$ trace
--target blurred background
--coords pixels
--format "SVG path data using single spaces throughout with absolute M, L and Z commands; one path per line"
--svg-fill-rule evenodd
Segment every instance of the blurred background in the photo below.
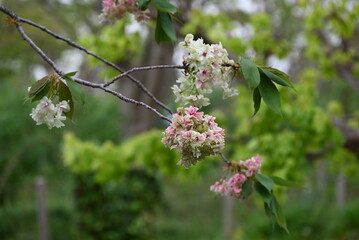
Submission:
M 303 188 L 277 189 L 287 219 L 290 235 L 272 225 L 255 194 L 245 201 L 215 196 L 208 187 L 225 175 L 221 158 L 209 158 L 189 170 L 177 166 L 178 154 L 167 149 L 161 143 L 162 132 L 167 125 L 151 112 L 137 106 L 119 102 L 118 99 L 95 90 L 82 88 L 86 103 L 76 102 L 74 121 L 67 121 L 65 128 L 48 130 L 46 126 L 37 126 L 29 115 L 35 103 L 25 102 L 28 85 L 52 72 L 48 65 L 21 39 L 15 27 L 5 21 L 5 15 L 1 13 L 0 36 L 0 240 L 65 239 L 115 240 L 128 239 L 250 239 L 359 239 L 359 158 L 359 2 L 355 0 L 285 0 L 271 1 L 259 0 L 193 1 L 172 1 L 183 13 L 176 21 L 176 29 L 179 42 L 189 32 L 209 43 L 222 43 L 236 62 L 239 56 L 248 56 L 258 64 L 277 68 L 287 73 L 295 85 L 295 91 L 281 88 L 283 117 L 274 114 L 264 106 L 254 118 L 250 91 L 240 78 L 233 81 L 240 91 L 239 97 L 223 100 L 219 90 L 212 94 L 212 105 L 202 109 L 216 116 L 220 126 L 226 129 L 226 144 L 225 155 L 232 160 L 243 160 L 259 153 L 263 156 L 263 174 L 282 177 L 302 184 Z M 181 64 L 182 56 L 176 44 L 167 43 L 158 45 L 154 42 L 154 22 L 138 23 L 130 16 L 112 24 L 100 23 L 101 0 L 15 0 L 0 0 L 0 2 L 20 16 L 34 21 L 82 45 L 126 69 L 137 66 L 168 64 Z M 25 32 L 66 72 L 79 71 L 77 76 L 97 83 L 109 79 L 118 74 L 95 60 L 38 30 L 24 24 Z M 175 109 L 174 97 L 170 89 L 179 73 L 176 69 L 134 73 L 159 99 Z M 114 87 L 125 95 L 157 106 L 127 79 L 123 79 Z

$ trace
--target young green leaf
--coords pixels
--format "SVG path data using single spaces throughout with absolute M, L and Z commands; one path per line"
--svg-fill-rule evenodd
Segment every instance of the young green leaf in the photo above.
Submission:
M 271 201 L 270 206 L 273 211 L 275 215 L 277 224 L 282 228 L 289 234 L 289 229 L 288 231 L 286 220 L 283 212 L 281 207 L 276 199 L 274 195 L 273 194 Z
M 41 88 L 41 90 L 37 92 L 33 98 L 32 97 L 31 102 L 33 102 L 41 99 L 48 94 L 48 93 L 50 89 L 51 85 L 50 81 L 47 81 L 43 88 Z
M 275 221 L 276 223 L 276 218 L 275 214 L 272 210 L 270 206 L 270 203 L 268 203 L 264 202 L 264 207 L 266 215 L 269 217 L 273 224 L 273 228 L 274 226 Z
M 262 67 L 260 68 L 268 71 L 274 74 L 283 79 L 291 86 L 293 85 L 291 84 L 289 76 L 285 73 L 275 68 L 269 67 Z
M 276 176 L 271 176 L 270 178 L 272 179 L 274 183 L 281 186 L 290 187 L 300 187 L 298 188 L 304 187 L 301 184 L 294 182 L 286 180 Z
M 285 81 L 285 80 L 269 71 L 265 70 L 266 69 L 261 69 L 262 72 L 270 79 L 274 82 L 280 85 L 288 87 L 292 87 L 293 86 L 289 83 Z
M 30 88 L 30 90 L 28 94 L 28 97 L 31 98 L 35 96 L 45 88 L 46 86 L 50 81 L 50 80 L 49 76 L 46 76 L 41 79 L 35 82 Z
M 148 8 L 148 4 L 152 1 L 150 0 L 138 0 L 136 1 L 140 9 L 141 10 L 143 11 L 147 9 Z
M 254 189 L 257 194 L 261 197 L 264 202 L 269 203 L 270 203 L 270 201 L 272 197 L 271 191 L 270 193 L 267 188 L 262 185 L 261 183 L 257 182 L 254 185 Z
M 158 10 L 158 15 L 156 25 L 155 35 L 155 39 L 157 43 L 169 41 L 173 42 L 176 41 L 176 35 L 175 31 L 170 15 L 166 13 L 159 11 Z
M 275 85 L 265 74 L 261 74 L 261 81 L 259 85 L 259 91 L 264 101 L 268 106 L 271 110 L 278 114 L 281 114 L 281 101 L 279 92 Z
M 70 111 L 66 112 L 64 112 L 64 115 L 69 118 L 72 119 L 72 117 L 74 110 L 74 104 L 72 99 L 72 95 L 70 91 L 68 86 L 62 81 L 57 82 L 59 83 L 58 92 L 59 101 L 64 101 L 62 100 L 68 101 L 70 107 Z
M 160 23 L 159 24 L 159 19 L 157 19 L 157 22 L 155 32 L 155 39 L 158 44 L 161 42 L 170 42 L 172 41 L 167 35 L 164 31 Z
M 254 89 L 253 94 L 254 111 L 253 117 L 255 115 L 257 115 L 255 114 L 259 111 L 261 103 L 261 97 L 258 87 Z
M 65 79 L 69 79 L 69 78 L 76 75 L 77 71 L 73 71 L 75 72 L 71 72 L 64 74 L 66 75 L 64 75 L 61 77 Z
M 255 175 L 256 180 L 258 180 L 258 182 L 262 185 L 270 192 L 272 191 L 274 187 L 274 183 L 272 179 L 269 177 L 258 173 L 256 174 Z
M 155 8 L 160 11 L 166 13 L 175 14 L 177 12 L 177 8 L 173 5 L 167 1 L 165 0 L 152 0 L 152 3 Z
M 82 88 L 80 88 L 78 84 L 71 79 L 70 78 L 66 78 L 66 82 L 69 88 L 71 93 L 72 93 L 72 97 L 78 102 L 82 104 L 85 104 L 85 94 Z
M 245 79 L 248 83 L 250 88 L 253 89 L 257 87 L 260 83 L 261 80 L 259 71 L 255 63 L 250 60 L 246 58 L 242 58 L 240 62 L 239 62 L 241 70 Z
M 251 180 L 247 180 L 243 183 L 242 188 L 242 193 L 245 198 L 247 198 L 250 194 L 252 190 L 253 182 Z

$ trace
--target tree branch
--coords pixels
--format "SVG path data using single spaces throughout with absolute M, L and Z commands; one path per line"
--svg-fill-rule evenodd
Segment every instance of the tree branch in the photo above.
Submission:
M 129 98 L 125 96 L 120 93 L 106 87 L 101 84 L 91 82 L 75 77 L 71 77 L 71 79 L 80 84 L 83 85 L 94 88 L 98 88 L 113 95 L 126 102 L 132 103 L 136 105 L 138 105 L 144 107 L 158 115 L 160 118 L 165 120 L 169 122 L 172 122 L 170 121 L 172 120 L 165 116 L 160 113 L 155 109 L 144 103 L 140 101 L 137 101 L 133 99 Z
M 220 155 L 227 166 L 230 167 L 232 165 L 230 161 L 226 158 L 222 152 L 221 151 Z
M 131 73 L 136 71 L 151 70 L 157 69 L 170 68 L 184 69 L 187 67 L 184 65 L 158 65 L 154 66 L 138 67 L 135 67 L 123 73 L 118 75 L 114 78 L 106 83 L 105 83 L 102 85 L 106 87 L 112 84 L 119 79 L 126 76 Z
M 23 22 L 41 30 L 55 38 L 61 40 L 65 42 L 69 45 L 84 52 L 89 55 L 92 56 L 101 61 L 107 65 L 121 72 L 125 73 L 126 71 L 115 64 L 109 61 L 90 51 L 84 47 L 60 35 L 53 32 L 45 27 L 34 22 L 30 20 L 19 17 L 14 13 L 13 12 L 2 5 L 0 5 L 0 10 L 14 19 L 18 22 Z M 129 74 L 130 72 L 123 76 L 125 76 L 133 82 L 146 94 L 157 104 L 167 111 L 171 114 L 173 114 L 173 111 L 167 106 L 155 97 L 141 82 Z M 132 71 L 132 69 L 128 71 L 134 72 Z M 143 69 L 146 70 L 148 69 Z
M 14 13 L 2 6 L 0 6 L 0 10 L 7 14 L 15 20 L 14 22 L 19 33 L 24 40 L 29 43 L 30 46 L 42 57 L 44 61 L 48 63 L 51 67 L 59 76 L 63 76 L 64 74 L 50 58 L 32 41 L 30 37 L 26 34 L 21 25 L 21 21 L 19 19 Z M 102 84 L 94 83 L 78 78 L 74 77 L 69 77 L 74 81 L 82 85 L 94 88 L 98 88 L 113 95 L 126 102 L 127 102 L 144 107 L 158 115 L 161 118 L 171 123 L 171 120 L 167 117 L 158 112 L 157 110 L 142 102 L 129 98 L 125 96 L 120 93 L 106 87 Z
M 348 82 L 352 87 L 353 88 L 359 93 L 359 81 L 344 67 L 338 64 L 336 64 L 335 67 L 336 70 L 342 78 Z

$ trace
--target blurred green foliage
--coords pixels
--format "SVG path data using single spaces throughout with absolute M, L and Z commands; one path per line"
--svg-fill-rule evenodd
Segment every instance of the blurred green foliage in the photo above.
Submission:
M 152 130 L 123 141 L 119 140 L 121 114 L 114 98 L 90 94 L 84 106 L 76 106 L 77 112 L 68 127 L 50 131 L 44 126 L 35 126 L 29 115 L 32 106 L 23 100 L 34 67 L 41 60 L 18 35 L 15 29 L 1 21 L 0 27 L 3 32 L 0 36 L 0 93 L 0 184 L 0 239 L 37 239 L 36 213 L 33 181 L 36 176 L 43 175 L 48 181 L 48 205 L 51 239 L 223 239 L 222 200 L 208 191 L 209 186 L 223 175 L 220 158 L 207 159 L 194 168 L 186 170 L 177 166 L 178 156 L 176 152 L 164 148 L 161 142 L 161 130 Z M 208 14 L 200 9 L 192 9 L 188 21 L 180 31 L 184 34 L 189 32 L 205 37 L 206 41 L 220 42 L 235 56 L 249 55 L 258 64 L 265 65 L 271 57 L 290 61 L 293 57 L 297 62 L 290 62 L 290 74 L 295 84 L 295 92 L 282 91 L 283 120 L 263 107 L 254 118 L 249 89 L 240 87 L 241 95 L 236 99 L 223 101 L 214 93 L 213 98 L 218 100 L 213 106 L 203 110 L 213 113 L 222 126 L 226 126 L 227 142 L 226 155 L 235 160 L 244 159 L 259 153 L 264 157 L 264 174 L 275 175 L 306 183 L 306 189 L 293 190 L 284 195 L 288 201 L 284 208 L 291 235 L 274 230 L 255 199 L 235 202 L 233 239 L 358 239 L 358 215 L 359 211 L 357 181 L 358 159 L 343 146 L 345 138 L 331 123 L 333 117 L 343 118 L 354 128 L 359 128 L 359 96 L 338 72 L 337 67 L 344 67 L 354 78 L 359 79 L 358 46 L 358 2 L 353 0 L 307 1 L 280 1 L 256 1 L 264 7 L 253 13 L 222 8 L 217 14 Z M 126 19 L 105 27 L 97 24 L 96 16 L 100 7 L 100 1 L 75 2 L 69 5 L 54 1 L 47 3 L 43 1 L 4 1 L 5 4 L 22 16 L 33 20 L 67 36 L 74 38 L 82 35 L 80 29 L 90 30 L 94 34 L 81 37 L 80 42 L 93 51 L 118 63 L 129 56 L 137 61 L 144 53 L 146 27 L 142 26 L 141 32 L 129 32 L 128 25 L 132 20 Z M 53 58 L 57 58 L 60 52 L 68 48 L 36 30 L 26 27 L 33 39 Z M 337 209 L 334 195 L 336 174 L 344 170 L 348 179 L 347 202 L 343 209 Z M 327 188 L 319 189 L 317 163 L 328 163 L 331 170 L 326 180 Z M 324 148 L 325 153 L 313 161 L 309 160 L 308 154 L 321 152 Z M 61 148 L 67 167 L 62 164 Z M 116 72 L 105 72 L 106 76 L 114 76 Z M 72 194 L 73 188 L 77 190 L 76 198 Z
M 161 201 L 161 190 L 157 179 L 141 169 L 131 169 L 126 172 L 123 177 L 110 183 L 97 183 L 91 174 L 79 174 L 76 176 L 75 197 L 75 202 L 77 217 L 76 223 L 78 227 L 78 234 L 77 239 L 102 240 L 153 239 L 153 226 L 154 214 Z

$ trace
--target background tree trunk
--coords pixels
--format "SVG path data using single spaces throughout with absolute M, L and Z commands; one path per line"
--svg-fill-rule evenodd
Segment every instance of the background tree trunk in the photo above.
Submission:
M 174 84 L 177 74 L 175 69 L 157 69 L 155 70 L 138 72 L 138 73 L 132 75 L 139 80 L 161 101 L 166 101 L 173 91 L 169 88 Z M 121 110 L 126 113 L 126 128 L 123 129 L 122 136 L 124 138 L 131 135 L 142 132 L 149 129 L 158 123 L 158 116 L 149 111 L 131 104 L 125 103 L 121 103 Z M 149 36 L 149 37 L 140 66 L 146 66 L 167 64 L 172 64 L 172 59 L 174 48 L 173 44 L 165 43 L 161 43 L 159 46 L 155 41 L 153 36 Z M 118 86 L 123 93 L 127 96 L 134 99 L 145 102 L 145 103 L 154 107 L 162 113 L 163 109 L 157 105 L 133 83 L 127 80 L 119 82 Z

